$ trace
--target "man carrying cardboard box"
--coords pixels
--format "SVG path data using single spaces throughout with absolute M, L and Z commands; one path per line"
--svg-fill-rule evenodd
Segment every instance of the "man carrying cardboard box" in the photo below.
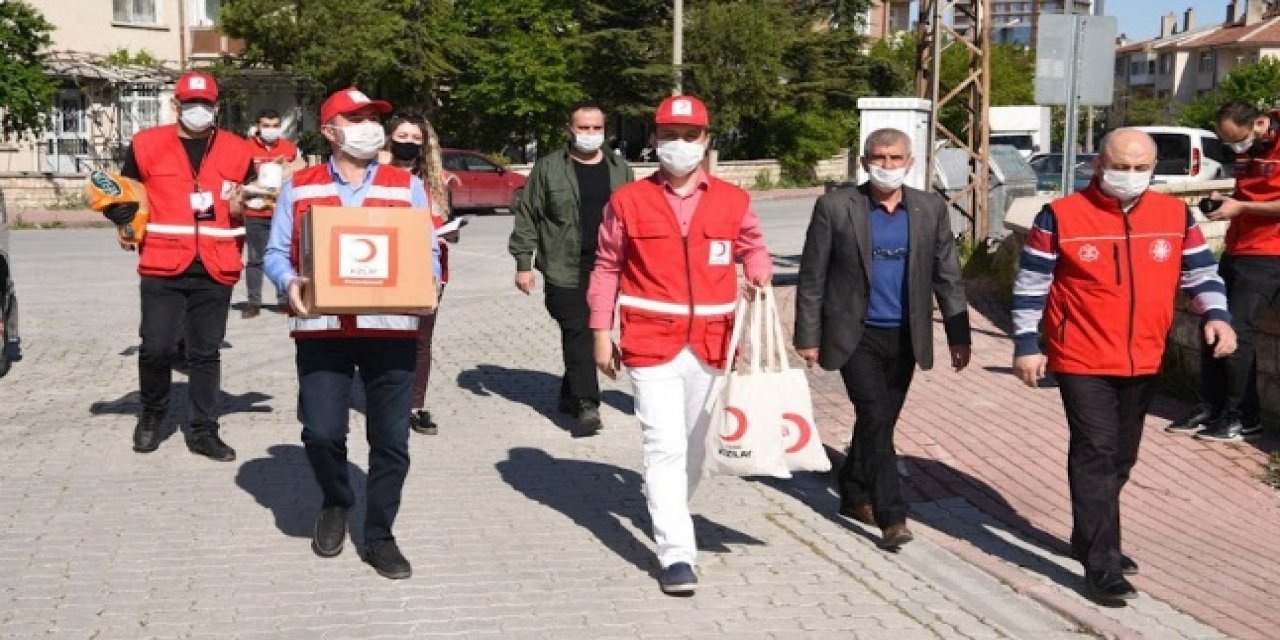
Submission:
M 408 438 L 411 388 L 414 371 L 418 316 L 395 313 L 318 315 L 307 306 L 312 280 L 301 275 L 303 248 L 301 230 L 312 207 L 413 207 L 406 215 L 429 215 L 429 200 L 421 180 L 402 169 L 376 163 L 375 157 L 385 144 L 380 118 L 392 111 L 388 102 L 371 100 L 354 87 L 335 92 L 320 107 L 320 133 L 331 143 L 330 161 L 298 171 L 279 194 L 264 262 L 266 273 L 279 290 L 289 292 L 291 337 L 295 338 L 299 391 L 299 418 L 303 425 L 302 440 L 324 498 L 315 526 L 312 547 L 317 556 L 333 557 L 341 553 L 346 535 L 347 511 L 356 503 L 347 472 L 346 442 L 353 376 L 358 369 L 366 396 L 366 435 L 370 446 L 363 558 L 383 577 L 398 579 L 411 577 L 411 565 L 398 548 L 391 529 L 401 501 L 402 488 L 409 466 Z M 439 258 L 434 237 L 427 237 L 425 245 L 432 248 L 433 271 L 439 276 Z M 429 278 L 409 285 L 435 286 Z

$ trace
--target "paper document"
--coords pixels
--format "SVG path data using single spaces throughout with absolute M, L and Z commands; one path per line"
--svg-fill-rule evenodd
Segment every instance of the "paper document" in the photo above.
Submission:
M 454 218 L 449 222 L 437 228 L 435 233 L 438 235 L 442 235 L 458 231 L 460 227 L 469 224 L 470 220 L 472 216 L 468 215 L 466 216 L 458 217 Z

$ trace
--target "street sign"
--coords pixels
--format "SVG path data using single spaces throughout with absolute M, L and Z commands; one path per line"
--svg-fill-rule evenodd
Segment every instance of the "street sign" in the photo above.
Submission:
M 1114 16 L 1068 15 L 1041 13 L 1039 18 L 1036 48 L 1035 102 L 1042 105 L 1065 105 L 1069 103 L 1068 88 L 1073 75 L 1078 94 L 1076 104 L 1083 106 L 1110 106 L 1113 100 L 1115 48 L 1117 22 Z

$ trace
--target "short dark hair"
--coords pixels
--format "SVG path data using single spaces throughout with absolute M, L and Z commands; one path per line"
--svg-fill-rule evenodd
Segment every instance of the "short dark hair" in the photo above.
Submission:
M 580 111 L 589 110 L 600 111 L 603 115 L 604 109 L 597 102 L 590 100 L 584 100 L 575 103 L 572 105 L 567 113 L 567 119 L 569 124 L 572 125 L 573 115 Z
M 256 117 L 256 121 L 259 121 L 263 119 L 280 119 L 281 117 L 280 113 L 275 109 L 267 108 L 259 111 Z
M 1251 124 L 1253 120 L 1262 115 L 1261 111 L 1252 105 L 1239 100 L 1232 100 L 1219 108 L 1215 116 L 1214 123 L 1220 123 L 1229 121 L 1238 126 L 1245 126 Z

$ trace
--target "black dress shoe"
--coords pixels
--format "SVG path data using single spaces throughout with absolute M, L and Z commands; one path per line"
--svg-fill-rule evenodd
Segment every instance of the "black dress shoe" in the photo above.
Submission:
M 1190 413 L 1185 415 L 1168 425 L 1165 429 L 1166 432 L 1184 434 L 1194 434 L 1200 431 L 1208 424 L 1216 421 L 1216 418 L 1210 410 L 1205 408 L 1197 408 Z
M 418 433 L 426 435 L 434 435 L 438 434 L 438 425 L 432 420 L 430 412 L 425 410 L 417 410 L 410 413 L 410 426 L 412 430 Z
M 163 415 L 159 414 L 143 413 L 139 418 L 133 434 L 133 448 L 134 452 L 147 453 L 155 451 L 160 443 L 160 431 L 163 424 Z
M 1110 571 L 1085 571 L 1085 587 L 1086 595 L 1095 601 L 1106 604 L 1121 604 L 1126 600 L 1136 598 L 1137 592 L 1121 572 Z
M 593 404 L 583 401 L 577 414 L 577 420 L 571 432 L 572 437 L 579 438 L 593 436 L 601 429 L 603 425 L 598 407 Z
M 412 576 L 411 564 L 403 555 L 394 540 L 387 540 L 374 543 L 363 553 L 363 559 L 375 569 L 378 574 L 389 579 L 406 579 Z
M 873 506 L 868 502 L 862 502 L 846 501 L 842 500 L 839 510 L 839 514 L 866 525 L 875 526 L 874 511 Z
M 319 557 L 334 557 L 341 553 L 346 535 L 348 511 L 347 507 L 331 506 L 322 508 L 315 523 L 313 534 L 312 549 Z
M 1139 572 L 1139 566 L 1133 559 L 1126 555 L 1121 554 L 1120 563 L 1121 570 L 1124 575 L 1137 575 Z
M 216 433 L 206 433 L 196 435 L 189 441 L 188 448 L 193 453 L 204 456 L 216 461 L 229 462 L 235 460 L 236 456 L 235 451 L 219 438 Z

